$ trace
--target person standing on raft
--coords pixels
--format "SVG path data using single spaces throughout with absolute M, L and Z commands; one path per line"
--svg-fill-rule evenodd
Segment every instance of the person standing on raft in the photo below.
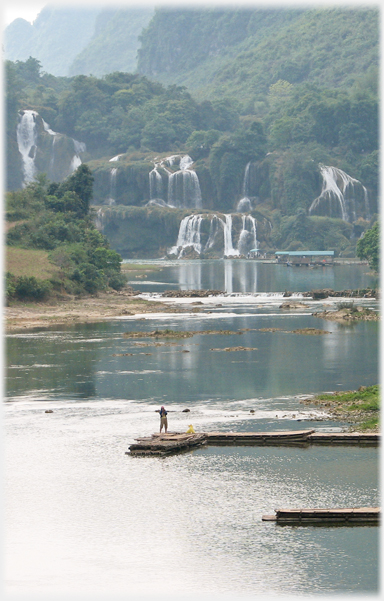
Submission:
M 165 406 L 162 406 L 159 412 L 160 416 L 160 434 L 162 431 L 163 425 L 165 429 L 165 434 L 167 433 L 167 429 L 168 425 L 167 420 L 167 412 L 164 407 Z

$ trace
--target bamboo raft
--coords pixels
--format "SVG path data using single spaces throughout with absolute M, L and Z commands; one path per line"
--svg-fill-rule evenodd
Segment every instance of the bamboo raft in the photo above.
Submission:
M 322 444 L 331 445 L 336 444 L 353 445 L 357 444 L 362 445 L 367 445 L 378 446 L 381 440 L 381 435 L 378 433 L 347 432 L 331 433 L 318 433 L 314 432 L 310 437 L 310 442 L 313 444 Z
M 129 446 L 129 451 L 125 454 L 155 456 L 163 456 L 190 450 L 206 443 L 206 435 L 202 433 L 189 434 L 185 433 L 168 433 L 166 434 L 154 434 L 150 437 L 144 437 L 136 439 L 137 442 Z
M 364 508 L 305 509 L 283 509 L 275 510 L 275 515 L 266 515 L 262 516 L 262 521 L 272 521 L 284 525 L 310 525 L 317 524 L 354 525 L 360 525 L 364 524 L 379 525 L 381 514 L 380 508 L 362 507 Z
M 309 430 L 286 431 L 264 432 L 210 432 L 206 433 L 207 443 L 215 445 L 269 445 L 286 445 L 303 444 L 309 442 L 311 436 L 316 430 Z

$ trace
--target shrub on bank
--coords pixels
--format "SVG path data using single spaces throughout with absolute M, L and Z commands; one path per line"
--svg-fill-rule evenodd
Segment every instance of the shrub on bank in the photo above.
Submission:
M 42 280 L 38 279 L 33 276 L 21 276 L 17 277 L 8 272 L 6 275 L 6 291 L 7 299 L 29 300 L 36 301 L 42 301 L 48 298 L 52 290 L 52 283 L 48 280 Z

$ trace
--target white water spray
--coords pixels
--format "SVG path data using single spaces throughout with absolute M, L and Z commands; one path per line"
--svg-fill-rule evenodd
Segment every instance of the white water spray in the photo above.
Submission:
M 365 211 L 369 213 L 369 207 L 367 190 L 358 180 L 353 178 L 340 169 L 332 166 L 327 166 L 320 164 L 320 170 L 323 180 L 322 190 L 320 195 L 313 201 L 309 209 L 309 214 L 314 214 L 319 213 L 342 218 L 345 222 L 352 222 L 356 220 L 356 202 L 362 195 Z
M 17 128 L 17 138 L 18 148 L 22 157 L 24 181 L 23 182 L 23 187 L 34 180 L 36 174 L 35 159 L 37 138 L 36 119 L 38 113 L 31 110 L 25 110 L 20 115 L 19 122 Z

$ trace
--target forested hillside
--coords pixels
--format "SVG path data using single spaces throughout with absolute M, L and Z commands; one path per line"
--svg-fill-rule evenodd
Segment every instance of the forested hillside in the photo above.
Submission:
M 378 65 L 377 43 L 379 35 L 378 12 L 375 8 L 288 9 L 193 9 L 177 10 L 170 8 L 158 8 L 149 26 L 142 34 L 138 68 L 141 73 L 167 83 L 177 83 L 186 86 L 201 98 L 215 97 L 220 93 L 241 99 L 243 110 L 259 113 L 265 110 L 265 97 L 270 85 L 282 79 L 296 85 L 307 81 L 328 88 L 349 88 L 361 74 Z
M 141 38 L 140 69 L 148 75 L 115 71 L 99 77 L 92 75 L 58 77 L 45 73 L 37 58 L 6 63 L 7 99 L 7 188 L 18 189 L 40 171 L 59 183 L 66 174 L 61 166 L 65 158 L 71 169 L 86 161 L 94 176 L 93 199 L 99 210 L 99 226 L 107 233 L 113 246 L 126 256 L 163 253 L 176 242 L 178 225 L 190 216 L 186 229 L 201 242 L 190 244 L 196 253 L 214 253 L 219 245 L 211 240 L 219 227 L 221 239 L 229 226 L 236 253 L 258 243 L 265 249 L 299 249 L 310 245 L 318 250 L 331 249 L 346 256 L 354 256 L 357 238 L 375 221 L 377 214 L 379 161 L 378 146 L 378 13 L 376 9 L 248 9 L 158 10 Z M 97 18 L 97 34 L 94 38 L 95 72 L 99 47 L 117 48 L 119 19 L 112 9 Z M 173 81 L 187 82 L 193 80 L 191 87 L 176 85 Z M 120 34 L 124 29 L 124 20 L 120 18 Z M 248 247 L 239 241 L 248 238 Z M 84 50 L 84 66 L 88 59 Z

